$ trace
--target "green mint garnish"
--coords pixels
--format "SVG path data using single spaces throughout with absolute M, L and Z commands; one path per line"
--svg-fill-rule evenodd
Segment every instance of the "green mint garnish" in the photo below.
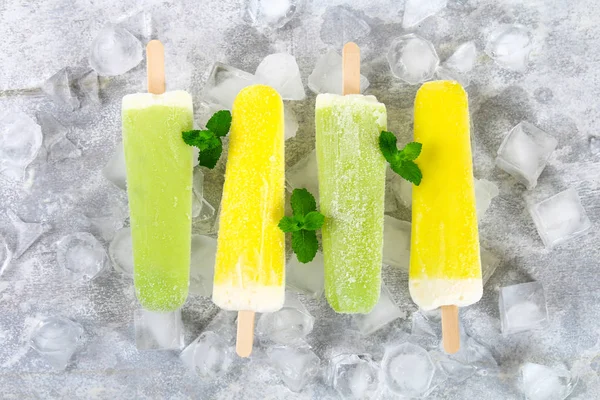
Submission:
M 284 232 L 292 232 L 292 248 L 299 261 L 303 263 L 307 263 L 313 260 L 318 249 L 318 242 L 315 231 L 321 228 L 324 222 L 324 216 L 317 211 L 316 202 L 313 195 L 305 189 L 295 189 L 292 194 L 291 199 L 291 205 L 294 216 L 284 216 L 279 223 L 279 228 Z
M 401 151 L 397 147 L 397 140 L 394 134 L 386 131 L 382 131 L 379 138 L 379 144 L 381 152 L 390 165 L 391 169 L 403 178 L 417 186 L 421 185 L 422 175 L 420 168 L 414 161 L 420 155 L 422 147 L 422 143 L 414 142 L 408 143 Z
M 231 113 L 227 110 L 222 110 L 215 113 L 209 120 L 206 125 L 206 130 L 192 130 L 182 132 L 182 137 L 185 143 L 191 146 L 199 148 L 199 165 L 204 166 L 210 169 L 214 168 L 218 161 L 222 153 L 222 138 L 227 135 L 230 129 L 232 120 Z

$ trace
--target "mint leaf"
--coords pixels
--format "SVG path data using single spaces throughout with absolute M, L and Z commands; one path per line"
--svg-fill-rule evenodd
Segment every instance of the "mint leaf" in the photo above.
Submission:
M 231 125 L 232 117 L 230 111 L 226 110 L 220 110 L 215 113 L 209 120 L 206 125 L 206 128 L 214 133 L 218 137 L 222 137 L 226 136 L 230 129 Z
M 417 164 L 410 160 L 407 160 L 391 165 L 392 170 L 398 174 L 403 178 L 419 187 L 422 179 L 422 174 Z
M 302 217 L 311 212 L 316 210 L 316 202 L 314 196 L 306 189 L 294 189 L 291 198 L 291 205 L 293 213 L 295 217 L 302 216 Z
M 185 143 L 191 146 L 195 146 L 201 151 L 208 149 L 217 147 L 221 140 L 217 138 L 212 131 L 208 130 L 192 130 L 190 131 L 186 131 L 182 133 L 182 137 Z
M 304 220 L 304 224 L 302 225 L 302 229 L 308 230 L 310 231 L 314 231 L 321 228 L 324 222 L 325 216 L 320 213 L 316 211 L 311 211 L 305 216 Z
M 385 159 L 390 163 L 394 162 L 397 158 L 398 151 L 397 146 L 397 140 L 394 134 L 390 132 L 386 131 L 381 131 L 379 139 L 379 146 L 382 153 Z
M 313 260 L 315 256 L 318 249 L 318 243 L 315 231 L 301 230 L 292 233 L 292 248 L 296 254 L 298 261 L 303 263 L 307 263 Z
M 205 149 L 200 151 L 198 161 L 199 159 L 199 165 L 212 169 L 214 168 L 219 160 L 222 153 L 222 145 L 221 141 L 217 139 L 217 141 L 214 147 Z
M 301 229 L 297 221 L 292 217 L 284 216 L 279 223 L 278 226 L 283 232 L 295 232 L 300 230 Z
M 400 158 L 404 160 L 415 160 L 420 155 L 422 148 L 422 144 L 417 142 L 410 142 L 401 150 L 400 151 Z

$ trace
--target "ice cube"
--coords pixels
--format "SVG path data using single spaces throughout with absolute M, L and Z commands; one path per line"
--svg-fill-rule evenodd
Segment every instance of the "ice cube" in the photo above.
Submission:
M 288 187 L 291 191 L 298 188 L 305 188 L 312 194 L 313 194 L 317 202 L 319 201 L 318 178 L 318 173 L 316 157 L 316 152 L 314 149 L 311 153 L 286 170 L 286 182 Z
M 116 146 L 113 154 L 107 163 L 102 170 L 102 174 L 105 178 L 111 182 L 117 187 L 123 190 L 126 190 L 126 165 L 125 160 L 124 149 L 123 145 L 120 141 Z
M 8 266 L 12 260 L 12 253 L 4 236 L 0 235 L 0 278 L 6 270 Z
M 502 333 L 506 335 L 545 327 L 548 322 L 548 314 L 543 286 L 540 282 L 531 282 L 500 288 L 499 304 Z
M 294 111 L 289 107 L 291 106 L 284 105 L 284 118 L 285 136 L 285 140 L 289 139 L 296 136 L 297 131 L 299 127 L 296 115 Z
M 216 333 L 228 343 L 231 344 L 235 344 L 236 340 L 237 330 L 236 322 L 238 313 L 234 311 L 220 310 L 206 326 L 205 331 L 211 331 Z
M 75 83 L 80 93 L 93 103 L 100 104 L 101 102 L 99 95 L 98 75 L 95 70 L 90 70 L 83 74 Z
M 430 389 L 435 371 L 435 366 L 427 351 L 421 347 L 411 343 L 404 343 L 386 349 L 382 362 L 382 369 L 384 378 L 390 390 L 399 395 L 407 397 L 421 397 L 427 395 Z
M 37 352 L 54 368 L 60 371 L 64 370 L 80 342 L 84 331 L 81 325 L 69 319 L 62 317 L 49 317 L 40 322 L 36 327 L 31 336 L 30 341 L 31 347 Z
M 115 270 L 129 277 L 133 277 L 134 271 L 134 264 L 132 244 L 131 229 L 129 226 L 118 230 L 115 234 L 109 246 L 109 255 Z
M 310 90 L 317 94 L 322 93 L 342 94 L 342 57 L 334 50 L 330 50 L 320 57 L 308 78 L 308 86 Z M 369 80 L 364 76 L 360 74 L 360 92 L 363 93 L 369 86 Z
M 470 365 L 466 365 L 449 357 L 441 351 L 433 350 L 429 352 L 429 353 L 436 366 L 452 381 L 458 383 L 462 382 L 474 375 L 476 371 L 474 367 Z
M 485 52 L 499 65 L 504 68 L 521 72 L 526 71 L 530 53 L 533 47 L 533 35 L 529 29 L 520 25 L 501 25 L 492 32 L 486 45 Z
M 93 41 L 89 57 L 89 61 L 92 68 L 99 74 L 105 76 L 111 76 L 122 75 L 137 66 L 143 60 L 143 51 L 141 42 L 127 30 L 122 27 L 111 24 L 107 24 L 98 34 Z
M 177 310 L 172 312 L 154 312 L 143 309 L 139 309 L 134 312 L 135 336 L 136 346 L 138 350 L 178 350 L 183 348 L 184 344 L 184 333 L 183 324 L 181 318 L 181 311 Z
M 320 360 L 318 356 L 308 348 L 304 347 L 298 348 L 294 348 L 286 346 L 275 346 L 267 349 L 267 354 L 271 363 L 276 370 L 287 387 L 294 392 L 300 392 L 305 386 L 313 381 L 320 372 Z
M 203 235 L 193 234 L 191 242 L 191 251 L 190 280 L 189 291 L 194 294 L 207 297 L 212 296 L 213 281 L 217 244 L 216 239 Z
M 324 260 L 322 252 L 317 251 L 314 259 L 310 262 L 305 264 L 298 261 L 296 256 L 293 254 L 286 264 L 286 287 L 309 296 L 315 299 L 321 298 L 324 291 Z
M 27 223 L 21 220 L 12 210 L 8 209 L 6 213 L 17 234 L 17 244 L 14 253 L 14 258 L 17 259 L 22 255 L 37 241 L 39 237 L 50 229 L 48 225 L 41 223 Z
M 392 176 L 390 184 L 393 192 L 395 195 L 397 200 L 406 208 L 410 209 L 412 205 L 412 183 L 402 178 L 398 175 L 394 173 Z
M 208 380 L 212 380 L 220 377 L 226 374 L 230 369 L 235 359 L 235 351 L 232 345 L 225 340 L 218 332 L 205 331 L 195 340 L 183 350 L 180 356 L 184 364 L 197 374 L 201 379 Z
M 153 26 L 151 14 L 147 11 L 143 10 L 130 15 L 126 15 L 118 19 L 115 24 L 131 33 L 143 42 L 147 42 L 151 39 Z
M 273 87 L 280 95 L 285 100 L 303 100 L 306 96 L 299 69 L 295 57 L 287 53 L 275 53 L 265 57 L 258 66 L 255 73 L 256 80 L 260 83 Z
M 469 86 L 470 82 L 469 72 L 471 71 L 475 64 L 477 54 L 477 50 L 473 41 L 461 44 L 450 57 L 438 68 L 437 73 L 440 78 L 448 80 L 454 80 L 460 83 L 464 87 Z
M 275 29 L 281 28 L 293 19 L 299 9 L 303 6 L 304 0 L 246 0 L 244 19 L 252 25 L 260 28 Z
M 30 163 L 35 159 L 42 145 L 43 139 L 41 128 L 27 114 L 20 112 L 14 113 L 5 113 L 0 119 L 0 173 L 12 179 L 21 180 L 25 174 L 25 170 Z
M 308 334 L 312 331 L 314 323 L 314 318 L 298 298 L 296 294 L 291 292 L 286 292 L 286 298 L 283 307 L 278 311 L 270 313 L 263 313 L 258 320 L 256 329 L 258 337 L 264 341 L 270 340 L 278 344 L 291 345 L 298 345 L 302 343 Z
M 430 315 L 426 315 L 424 311 L 419 311 L 412 314 L 411 335 L 415 336 L 419 336 L 434 339 L 437 343 L 441 335 L 441 328 L 440 319 Z
M 380 392 L 380 367 L 373 361 L 371 356 L 367 354 L 342 354 L 334 357 L 330 362 L 331 383 L 333 387 L 342 399 L 370 399 L 377 398 Z
M 206 124 L 215 113 L 223 109 L 220 105 L 201 100 L 194 103 L 195 111 L 195 118 L 199 125 L 200 126 L 205 128 Z M 197 153 L 194 157 L 195 161 L 195 165 L 194 166 L 198 165 L 197 160 Z
M 202 210 L 203 202 L 202 204 L 203 197 L 204 175 L 200 168 L 195 168 L 193 174 L 192 197 L 192 217 L 195 218 L 199 217 Z
M 498 367 L 497 363 L 489 349 L 465 333 L 461 326 L 460 339 L 461 345 L 459 351 L 453 354 L 449 354 L 448 358 L 469 367 L 472 367 L 474 372 L 477 372 L 481 375 L 488 375 L 490 371 L 495 371 Z M 463 378 L 459 375 L 466 372 L 457 367 L 450 364 L 446 367 L 453 367 L 455 373 L 460 376 L 454 376 L 454 380 Z M 439 345 L 440 350 L 444 349 L 441 342 Z
M 343 6 L 335 6 L 327 9 L 323 17 L 323 22 L 321 26 L 320 37 L 323 42 L 332 46 L 337 49 L 341 49 L 347 42 L 357 41 L 369 35 L 371 31 L 369 24 L 354 11 Z
M 81 156 L 81 150 L 67 138 L 68 129 L 55 118 L 52 114 L 45 112 L 40 112 L 35 115 L 41 128 L 43 135 L 43 143 L 45 148 L 47 149 L 49 161 L 60 161 L 69 158 L 76 158 Z
M 210 75 L 205 85 L 203 92 L 203 97 L 205 101 L 217 104 L 231 111 L 234 100 L 240 90 L 250 85 L 257 83 L 255 76 L 249 73 L 219 62 L 214 62 Z
M 592 135 L 589 139 L 589 145 L 590 151 L 593 155 L 597 155 L 600 154 L 600 138 L 593 136 Z
M 397 210 L 398 208 L 397 202 L 393 191 L 391 187 L 391 174 L 386 177 L 385 191 L 384 204 L 384 213 L 391 213 Z
M 488 250 L 480 246 L 480 255 L 482 270 L 482 280 L 484 286 L 494 273 L 497 268 L 500 265 L 501 259 Z
M 475 196 L 476 204 L 476 208 L 478 219 L 481 219 L 489 207 L 492 201 L 499 193 L 499 189 L 494 183 L 484 179 L 475 179 L 474 184 Z
M 80 107 L 80 102 L 74 95 L 71 89 L 71 81 L 68 70 L 67 68 L 63 68 L 45 81 L 41 86 L 42 91 L 48 95 L 53 101 L 60 105 L 64 106 L 71 111 L 75 110 Z
M 547 366 L 528 362 L 524 364 L 521 368 L 523 391 L 528 400 L 564 400 L 571 394 L 577 382 L 566 368 L 560 366 L 552 368 Z
M 572 239 L 581 235 L 590 229 L 591 223 L 576 191 L 572 187 L 551 197 L 539 203 L 532 205 L 529 209 L 531 215 L 534 221 L 539 234 L 546 247 L 550 249 L 557 245 Z
M 354 314 L 353 317 L 356 324 L 362 335 L 369 335 L 382 328 L 393 321 L 398 318 L 406 318 L 406 312 L 401 310 L 400 309 L 393 299 L 391 294 L 385 285 L 382 284 L 380 294 L 379 300 L 371 312 L 367 314 Z
M 427 18 L 437 13 L 447 6 L 447 0 L 406 0 L 402 22 L 402 27 L 405 29 L 411 28 Z
M 409 268 L 410 256 L 411 223 L 399 220 L 385 214 L 384 219 L 384 234 L 383 257 L 383 263 L 400 269 L 408 273 Z
M 86 232 L 76 232 L 63 237 L 57 244 L 57 249 L 56 253 L 57 261 L 60 266 L 69 277 L 74 280 L 89 281 L 97 277 L 107 264 L 107 254 L 100 242 L 92 235 Z
M 550 156 L 557 146 L 557 140 L 543 131 L 526 121 L 522 121 L 511 130 L 505 138 L 498 151 L 496 161 L 496 165 L 514 177 L 529 189 L 533 189 L 537 184 L 537 180 L 544 168 Z
M 397 77 L 411 85 L 422 83 L 432 78 L 439 63 L 439 58 L 432 44 L 425 39 L 415 34 L 408 34 L 397 38 L 393 41 L 387 54 L 387 59 L 392 72 Z
M 97 232 L 102 238 L 104 240 L 108 242 L 112 240 L 117 231 L 123 227 L 123 223 L 126 217 L 117 215 L 108 215 L 110 216 L 94 217 L 87 217 L 88 219 L 95 228 Z

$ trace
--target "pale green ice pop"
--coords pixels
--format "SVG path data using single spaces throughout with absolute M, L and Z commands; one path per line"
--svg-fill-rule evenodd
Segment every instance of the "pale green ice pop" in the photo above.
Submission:
M 149 311 L 174 311 L 183 305 L 188 294 L 191 236 L 192 187 L 193 163 L 192 148 L 182 141 L 182 131 L 193 129 L 193 113 L 191 96 L 183 91 L 174 91 L 158 95 L 147 93 L 134 94 L 125 96 L 122 103 L 122 130 L 127 172 L 127 181 L 134 256 L 134 280 L 137 298 L 142 306 Z
M 334 310 L 341 313 L 369 313 L 378 301 L 381 284 L 381 275 L 386 162 L 379 148 L 378 139 L 381 131 L 386 129 L 386 107 L 373 96 L 320 94 L 316 101 L 316 143 L 320 200 L 320 211 L 326 216 L 322 232 L 325 273 L 325 292 L 329 303 Z

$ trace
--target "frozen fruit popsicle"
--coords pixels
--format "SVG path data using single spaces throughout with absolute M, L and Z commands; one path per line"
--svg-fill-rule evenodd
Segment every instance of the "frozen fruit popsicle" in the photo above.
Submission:
M 285 267 L 285 250 L 284 233 L 279 229 L 278 224 L 284 213 L 285 194 L 284 189 L 284 133 L 283 104 L 280 96 L 273 88 L 262 85 L 252 85 L 240 91 L 233 104 L 226 173 L 221 206 L 213 291 L 213 302 L 223 309 L 240 311 L 271 312 L 280 309 L 284 303 Z
M 126 95 L 122 102 L 122 131 L 127 173 L 127 183 L 133 244 L 135 289 L 140 304 L 147 310 L 164 312 L 177 310 L 185 301 L 188 293 L 191 235 L 191 214 L 193 161 L 191 148 L 182 141 L 182 131 L 193 129 L 192 97 L 184 91 L 174 91 L 161 94 L 145 93 Z
M 381 131 L 386 129 L 387 115 L 385 105 L 378 102 L 374 96 L 364 96 L 359 94 L 349 94 L 342 96 L 331 94 L 319 94 L 316 101 L 316 144 L 320 201 L 320 211 L 325 217 L 325 223 L 322 229 L 322 239 L 325 273 L 325 291 L 328 302 L 335 311 L 342 313 L 369 313 L 378 302 L 381 284 L 381 275 L 386 162 L 379 148 L 378 139 Z M 348 44 L 343 51 L 345 59 L 350 45 L 358 52 L 356 45 Z M 361 73 L 356 70 L 355 76 L 359 78 Z M 358 93 L 358 83 L 354 92 Z
M 420 185 L 412 188 L 412 224 L 409 286 L 412 299 L 424 310 L 429 310 L 442 306 L 467 306 L 478 301 L 482 294 L 482 282 L 470 139 L 470 128 L 467 96 L 464 90 L 458 83 L 451 81 L 436 81 L 423 84 L 416 95 L 414 117 L 414 140 L 423 144 L 419 160 L 419 166 L 424 177 Z

